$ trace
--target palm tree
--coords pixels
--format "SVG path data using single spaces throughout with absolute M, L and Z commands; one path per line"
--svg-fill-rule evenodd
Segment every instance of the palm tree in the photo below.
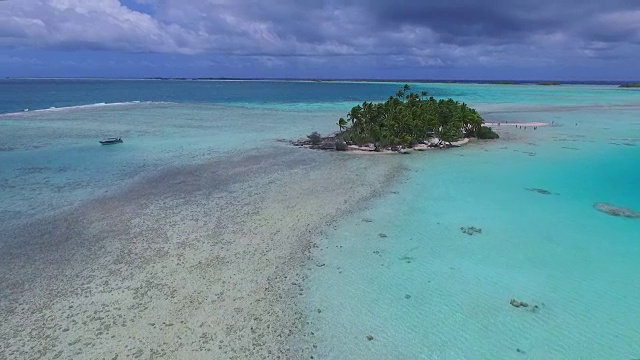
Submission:
M 388 146 L 398 145 L 411 146 L 418 142 L 435 136 L 442 142 L 450 142 L 456 140 L 465 135 L 470 136 L 477 136 L 483 122 L 481 115 L 475 110 L 462 103 L 451 99 L 445 100 L 436 100 L 425 91 L 419 93 L 412 93 L 409 86 L 403 86 L 395 95 L 380 103 L 365 102 L 352 108 L 345 119 L 341 117 L 337 123 L 342 136 L 357 144 L 373 143 L 378 150 Z
M 338 121 L 336 125 L 339 127 L 341 134 L 345 128 L 346 130 L 347 125 L 347 121 L 343 118 L 341 117 Z

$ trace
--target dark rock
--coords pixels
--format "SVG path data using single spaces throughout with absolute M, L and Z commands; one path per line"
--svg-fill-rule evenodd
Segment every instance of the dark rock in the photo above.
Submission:
M 594 208 L 599 211 L 606 213 L 613 216 L 631 218 L 640 218 L 640 212 L 633 210 L 629 208 L 617 206 L 607 203 L 600 203 L 594 203 Z
M 389 149 L 392 151 L 398 151 L 401 149 L 397 146 L 393 146 Z
M 481 228 L 477 228 L 473 226 L 469 226 L 467 227 L 462 227 L 460 228 L 462 232 L 466 234 L 471 236 L 475 234 L 479 234 L 482 233 L 482 229 Z
M 325 141 L 320 145 L 320 149 L 325 150 L 332 150 L 336 149 L 336 143 L 331 141 Z
M 381 238 L 387 238 L 388 236 L 384 233 L 380 233 L 377 235 Z
M 365 218 L 361 220 L 364 222 L 370 223 L 374 221 L 373 220 L 369 218 Z
M 523 307 L 521 308 L 526 308 L 530 306 L 527 302 L 523 301 L 520 301 L 515 299 L 511 299 L 510 301 L 510 305 L 517 308 Z M 538 307 L 536 304 L 531 310 L 532 312 L 536 312 L 538 308 Z
M 523 350 L 519 348 L 516 349 L 517 352 L 522 354 L 526 354 L 527 353 Z
M 406 299 L 410 299 L 411 297 L 411 295 L 409 294 L 405 294 L 404 298 Z
M 374 337 L 370 334 L 369 333 L 366 337 L 366 339 L 370 341 L 374 339 Z
M 539 193 L 540 194 L 546 195 L 550 195 L 553 194 L 549 191 L 544 189 L 538 188 L 526 188 L 526 190 Z

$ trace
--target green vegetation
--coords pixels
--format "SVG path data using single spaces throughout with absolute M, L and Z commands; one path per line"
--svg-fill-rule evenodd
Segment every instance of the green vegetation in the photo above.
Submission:
M 410 92 L 410 86 L 406 85 L 393 96 L 383 103 L 377 103 L 365 102 L 361 105 L 353 107 L 345 119 L 341 118 L 337 123 L 341 133 L 340 137 L 347 142 L 360 145 L 373 143 L 377 151 L 388 147 L 401 146 L 410 147 L 432 138 L 437 138 L 442 143 L 449 143 L 465 137 L 476 137 L 486 139 L 493 139 L 499 136 L 489 128 L 483 126 L 483 119 L 477 111 L 463 103 L 451 99 L 445 100 L 436 100 L 425 92 L 418 94 Z
M 561 83 L 560 82 L 552 81 L 544 81 L 536 83 L 538 85 L 552 86 L 561 85 Z
M 322 136 L 318 132 L 314 132 L 307 136 L 307 137 L 311 142 L 314 145 L 319 145 L 322 141 Z
M 640 88 L 640 83 L 627 83 L 619 86 L 619 87 L 624 88 Z
M 481 127 L 476 134 L 477 139 L 498 139 L 499 135 L 493 131 L 490 127 L 485 126 L 481 126 Z

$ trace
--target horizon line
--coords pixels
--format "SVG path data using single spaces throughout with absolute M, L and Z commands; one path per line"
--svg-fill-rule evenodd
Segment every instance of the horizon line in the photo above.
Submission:
M 542 85 L 581 84 L 606 84 L 617 85 L 638 82 L 634 80 L 566 80 L 544 79 L 405 79 L 354 78 L 331 78 L 311 77 L 307 78 L 269 77 L 164 77 L 160 76 L 138 77 L 119 77 L 87 76 L 3 76 L 0 80 L 91 80 L 166 80 L 189 81 L 200 81 L 204 80 L 215 81 L 289 81 L 293 82 L 297 81 L 318 82 L 380 82 L 397 83 L 401 82 L 420 83 L 457 83 L 517 84 L 536 84 L 545 83 Z

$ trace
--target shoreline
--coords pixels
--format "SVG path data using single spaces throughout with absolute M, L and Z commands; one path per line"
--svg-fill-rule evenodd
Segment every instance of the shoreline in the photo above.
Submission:
M 346 147 L 341 150 L 337 149 L 336 135 L 332 136 L 323 137 L 320 143 L 314 144 L 309 140 L 305 139 L 301 139 L 293 141 L 282 139 L 276 141 L 281 142 L 288 143 L 296 147 L 314 150 L 319 150 L 327 152 L 336 152 L 354 154 L 409 154 L 415 152 L 442 150 L 460 147 L 478 139 L 471 138 L 463 138 L 459 140 L 451 142 L 445 142 L 438 145 L 438 139 L 431 139 L 430 144 L 422 143 L 418 144 L 412 147 L 396 147 L 396 150 L 392 147 L 387 147 L 377 151 L 372 143 L 366 146 L 350 145 L 342 145 Z
M 522 123 L 506 122 L 487 122 L 489 123 L 485 123 L 485 125 L 490 126 L 512 126 L 533 127 L 538 127 L 551 126 L 551 124 L 544 122 L 526 122 Z
M 297 358 L 313 351 L 300 301 L 306 269 L 312 260 L 311 251 L 319 234 L 342 215 L 351 212 L 379 193 L 401 173 L 402 165 L 360 158 L 340 159 L 318 152 L 300 152 L 284 149 L 270 149 L 261 153 L 227 157 L 204 164 L 176 167 L 142 180 L 120 193 L 81 205 L 65 213 L 38 220 L 3 234 L 14 240 L 5 246 L 0 264 L 0 289 L 5 296 L 0 300 L 0 340 L 5 344 L 6 354 L 12 357 L 44 356 L 64 358 L 163 357 L 263 359 L 276 357 Z M 326 174 L 340 173 L 346 167 L 357 170 L 336 179 Z M 369 185 L 361 187 L 362 178 Z M 351 202 L 340 201 L 348 196 Z
M 381 151 L 375 151 L 373 147 L 363 147 L 355 145 L 350 145 L 347 151 L 341 151 L 349 154 L 362 154 L 366 155 L 385 154 L 409 154 L 415 152 L 431 151 L 444 150 L 450 147 L 442 148 L 434 147 L 430 147 L 424 144 L 419 144 L 411 148 L 403 148 L 399 151 L 395 151 L 388 149 L 384 149 Z M 460 147 L 467 144 L 474 140 L 469 138 L 463 138 L 462 140 L 449 143 L 454 147 Z

